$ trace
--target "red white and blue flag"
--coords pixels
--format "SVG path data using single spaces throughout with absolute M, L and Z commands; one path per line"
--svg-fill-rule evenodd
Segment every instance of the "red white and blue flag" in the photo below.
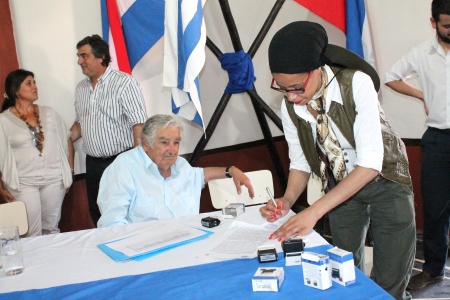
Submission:
M 200 96 L 198 81 L 198 75 L 203 67 L 205 60 L 205 53 L 206 33 L 204 24 L 201 0 L 123 0 L 119 1 L 113 0 L 101 0 L 103 38 L 109 43 L 112 60 L 111 67 L 131 74 L 135 66 L 145 55 L 165 34 L 164 65 L 163 85 L 172 88 L 172 112 L 190 120 L 203 127 Z M 167 57 L 173 58 L 170 61 Z
M 363 58 L 375 68 L 375 64 L 370 29 L 368 19 L 365 12 L 364 0 L 294 0 L 298 3 L 338 28 L 346 34 L 346 48 L 357 54 Z

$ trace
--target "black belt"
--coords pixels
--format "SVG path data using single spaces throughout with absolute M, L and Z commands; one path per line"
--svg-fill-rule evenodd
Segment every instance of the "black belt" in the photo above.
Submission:
M 106 157 L 92 157 L 94 156 L 87 155 L 90 159 L 98 161 L 104 161 L 113 160 L 119 155 L 131 149 L 132 148 L 128 149 L 112 156 Z
M 431 127 L 428 128 L 431 130 L 447 133 L 450 133 L 450 129 L 442 129 Z

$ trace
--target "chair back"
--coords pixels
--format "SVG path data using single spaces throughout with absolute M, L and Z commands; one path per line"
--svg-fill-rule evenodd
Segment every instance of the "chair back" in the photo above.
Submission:
M 255 194 L 253 200 L 248 193 L 248 189 L 242 185 L 241 194 L 237 194 L 236 188 L 232 178 L 218 179 L 209 181 L 208 184 L 212 203 L 214 208 L 221 209 L 232 203 L 244 203 L 246 206 L 265 203 L 271 199 L 265 188 L 269 188 L 272 194 L 274 194 L 274 190 L 272 174 L 269 170 L 262 170 L 258 171 L 248 172 L 245 173 L 251 181 Z
M 14 225 L 18 226 L 20 236 L 27 234 L 28 230 L 28 223 L 27 212 L 26 207 L 24 202 L 20 201 L 15 201 L 3 204 L 0 204 L 0 227 L 7 226 L 14 226 Z

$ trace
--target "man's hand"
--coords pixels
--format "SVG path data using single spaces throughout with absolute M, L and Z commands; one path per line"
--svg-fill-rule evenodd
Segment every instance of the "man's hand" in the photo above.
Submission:
M 231 175 L 237 190 L 237 194 L 241 194 L 241 186 L 244 185 L 248 188 L 249 195 L 252 199 L 254 196 L 254 190 L 250 180 L 242 171 L 237 168 L 233 166 L 229 170 L 229 174 Z

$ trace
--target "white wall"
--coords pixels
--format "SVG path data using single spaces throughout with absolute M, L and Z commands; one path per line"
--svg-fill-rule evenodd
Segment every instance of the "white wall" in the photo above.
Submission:
M 77 62 L 75 44 L 87 35 L 101 34 L 100 0 L 10 0 L 14 28 L 20 67 L 28 69 L 35 73 L 39 89 L 39 105 L 50 105 L 59 112 L 70 126 L 74 119 L 73 95 L 76 84 L 83 76 Z M 391 65 L 414 45 L 435 36 L 429 21 L 431 0 L 416 0 L 413 5 L 411 0 L 366 0 L 366 9 L 371 25 L 377 66 L 382 82 L 385 73 Z M 279 27 L 296 20 L 308 20 L 321 23 L 327 30 L 330 42 L 341 46 L 345 46 L 345 38 L 343 33 L 323 20 L 291 0 L 286 0 L 270 31 L 254 57 L 253 62 L 257 79 L 255 85 L 259 94 L 278 115 L 281 100 L 280 95 L 269 88 L 271 77 L 267 60 L 267 48 L 270 40 Z M 210 149 L 263 139 L 263 137 L 249 98 L 245 93 L 232 96 L 228 105 L 206 149 Z M 380 92 L 383 107 L 395 130 L 404 138 L 420 138 L 425 129 L 423 107 L 419 102 L 395 93 L 383 86 Z M 161 87 L 163 60 L 162 39 L 149 55 L 152 61 L 152 68 L 135 69 L 134 74 L 141 83 L 149 116 L 158 113 L 171 113 L 169 92 Z M 228 0 L 237 26 L 244 50 L 248 50 L 275 2 L 267 0 Z M 227 73 L 222 70 L 218 61 L 208 49 L 206 64 L 200 76 L 201 92 L 205 122 L 208 123 L 222 95 L 228 80 Z M 220 49 L 223 53 L 234 51 L 223 18 L 218 1 L 208 0 L 204 8 L 208 36 Z M 180 153 L 191 153 L 204 132 L 186 121 L 185 126 L 185 136 Z M 84 157 L 77 142 L 77 160 L 76 173 L 84 172 Z M 273 135 L 277 136 L 283 134 L 269 121 Z

